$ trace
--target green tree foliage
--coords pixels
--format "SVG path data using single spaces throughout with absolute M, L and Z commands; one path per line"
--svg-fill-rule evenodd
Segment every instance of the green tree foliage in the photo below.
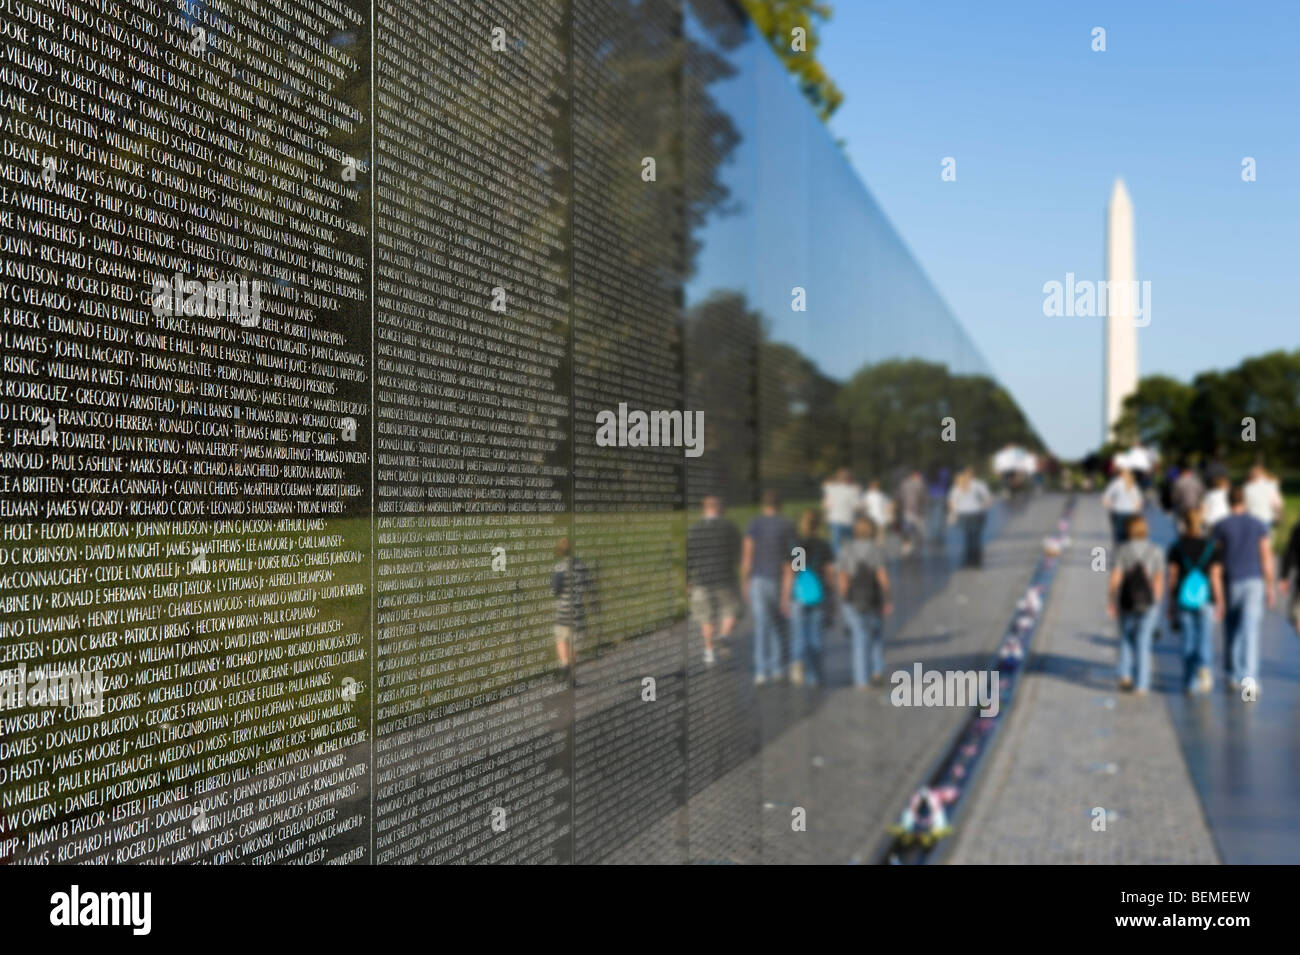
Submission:
M 1044 446 L 1010 393 L 993 379 L 985 375 L 951 375 L 947 384 L 953 409 L 952 415 L 957 423 L 958 441 L 955 450 L 958 454 L 969 453 L 966 462 L 981 470 L 989 466 L 989 457 L 1009 444 L 1015 444 L 1036 452 L 1045 452 Z
M 1183 447 L 1194 441 L 1195 437 L 1188 429 L 1190 407 L 1195 393 L 1193 387 L 1170 377 L 1157 375 L 1143 378 L 1134 393 L 1125 401 L 1121 415 L 1114 429 L 1122 444 L 1130 444 L 1137 439 L 1145 445 L 1162 448 Z
M 1221 454 L 1229 465 L 1239 470 L 1261 457 L 1275 469 L 1300 471 L 1300 407 L 1296 399 L 1300 392 L 1300 350 L 1289 352 L 1281 350 L 1246 359 L 1230 370 L 1202 372 L 1188 385 L 1158 375 L 1142 379 L 1135 393 L 1127 399 L 1116 431 L 1126 439 L 1138 438 L 1160 449 L 1167 459 Z M 1249 433 L 1246 418 L 1253 419 L 1253 441 L 1243 436 Z
M 760 476 L 763 486 L 777 488 L 789 499 L 814 495 L 820 477 L 825 476 L 837 463 L 842 435 L 842 424 L 835 412 L 840 385 L 822 373 L 811 360 L 789 345 L 765 341 L 761 347 L 759 358 L 758 418 L 760 429 Z
M 831 5 L 813 0 L 740 0 L 760 32 L 796 79 L 804 95 L 814 106 L 822 120 L 827 120 L 843 101 L 843 95 L 815 57 L 819 39 L 814 22 L 829 20 L 832 14 Z M 795 28 L 803 28 L 807 48 L 801 52 L 792 47 Z
M 739 293 L 720 293 L 690 308 L 686 316 L 687 406 L 705 412 L 706 454 L 688 464 L 688 490 L 693 503 L 706 494 L 718 494 L 734 505 L 755 504 L 762 488 L 778 488 L 789 501 L 817 497 L 820 482 L 839 466 L 848 465 L 860 479 L 879 478 L 891 484 L 904 469 L 954 468 L 968 464 L 986 468 L 992 455 L 1010 442 L 1041 451 L 1041 443 L 1013 398 L 993 380 L 983 375 L 953 375 L 943 364 L 916 359 L 894 359 L 865 366 L 843 384 L 823 374 L 813 361 L 788 344 L 766 341 L 763 319 Z M 956 418 L 957 442 L 942 441 L 943 418 Z
M 1010 442 L 1039 451 L 1042 444 L 1013 398 L 993 380 L 983 375 L 952 375 L 944 365 L 917 359 L 898 359 L 865 366 L 840 389 L 836 407 L 843 424 L 844 458 L 859 476 L 883 476 L 900 467 L 917 467 L 927 470 L 941 466 L 953 467 L 970 464 L 983 469 L 992 454 Z M 943 419 L 950 417 L 956 422 L 956 442 L 941 441 Z
M 721 292 L 689 309 L 685 325 L 686 408 L 702 411 L 705 417 L 705 454 L 687 461 L 687 490 L 693 506 L 705 495 L 719 495 L 729 502 L 747 504 L 756 501 L 759 495 L 757 395 L 762 320 L 739 293 Z

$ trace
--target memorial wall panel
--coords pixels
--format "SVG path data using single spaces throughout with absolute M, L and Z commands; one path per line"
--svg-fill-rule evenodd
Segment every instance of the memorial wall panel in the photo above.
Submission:
M 784 490 L 795 518 L 837 460 L 886 475 L 919 446 L 880 436 L 892 392 L 872 384 L 943 380 L 923 414 L 960 395 L 945 375 L 986 376 L 982 360 L 739 7 L 729 0 L 8 0 L 0 17 L 0 863 L 766 862 L 794 858 L 780 808 L 812 797 L 822 740 L 791 733 L 817 700 L 774 705 L 751 685 L 752 613 L 733 590 L 736 628 L 706 660 L 694 583 L 736 584 L 739 541 L 765 487 Z M 774 778 L 764 744 L 795 738 L 802 769 Z M 716 537 L 691 530 L 714 497 L 735 533 Z M 847 387 L 868 396 L 844 413 Z
M 377 10 L 376 399 L 376 862 L 562 861 L 571 856 L 570 687 L 554 675 L 552 572 L 556 542 L 569 535 L 569 336 L 568 55 L 561 2 L 385 1 Z
M 707 423 L 704 454 L 687 462 L 687 496 L 691 513 L 687 541 L 688 585 L 729 579 L 737 587 L 736 553 L 708 530 L 700 515 L 705 498 L 716 498 L 725 521 L 747 513 L 760 496 L 758 376 L 764 318 L 752 305 L 753 274 L 752 199 L 757 163 L 752 141 L 756 107 L 751 83 L 755 47 L 744 16 L 725 0 L 696 0 L 686 6 L 683 81 L 683 150 L 685 177 L 694 201 L 688 207 L 691 240 L 685 272 L 686 407 L 703 411 Z M 747 668 L 750 652 L 740 626 L 730 637 L 721 636 L 721 620 L 714 620 L 714 664 L 705 663 L 702 621 L 695 613 L 688 619 L 689 711 L 687 758 L 691 804 L 686 830 L 691 861 L 728 862 L 756 861 L 764 798 L 760 767 L 754 759 L 762 739 L 761 717 L 752 697 L 736 691 L 735 673 L 725 664 L 738 657 Z M 738 227 L 723 249 L 703 244 L 710 223 L 724 222 Z M 733 590 L 732 601 L 739 608 L 738 590 Z
M 7 7 L 0 92 L 4 153 L 0 174 L 4 387 L 0 405 L 0 482 L 3 691 L 0 857 L 27 862 L 298 862 L 363 860 L 368 854 L 369 719 L 358 697 L 369 679 L 369 211 L 365 197 L 342 173 L 368 141 L 368 29 L 361 8 L 334 0 L 295 2 L 291 20 L 276 7 L 72 1 Z
M 575 860 L 597 862 L 641 828 L 684 804 L 685 689 L 680 615 L 686 430 L 693 424 L 683 406 L 680 282 L 683 232 L 678 78 L 673 64 L 681 44 L 679 4 L 578 0 L 573 7 L 574 91 L 573 130 L 574 435 L 574 558 L 586 564 L 592 581 L 593 607 L 575 637 L 582 683 L 575 689 Z M 652 415 L 676 415 L 677 432 L 649 424 Z M 663 856 L 640 861 L 675 861 L 677 848 L 666 843 Z M 608 440 L 600 436 L 602 418 L 610 422 Z

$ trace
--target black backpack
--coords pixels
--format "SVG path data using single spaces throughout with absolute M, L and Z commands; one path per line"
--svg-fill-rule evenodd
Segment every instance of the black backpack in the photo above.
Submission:
M 1154 596 L 1149 578 L 1142 562 L 1138 561 L 1123 574 L 1119 591 L 1119 609 L 1124 614 L 1144 613 L 1154 605 Z
M 847 598 L 849 604 L 857 611 L 863 613 L 875 613 L 881 610 L 883 602 L 883 596 L 877 573 L 877 567 L 863 562 L 856 567 L 850 580 Z

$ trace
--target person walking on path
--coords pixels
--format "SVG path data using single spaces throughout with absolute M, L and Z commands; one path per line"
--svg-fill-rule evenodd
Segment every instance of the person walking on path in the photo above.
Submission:
M 1275 603 L 1274 562 L 1269 531 L 1261 521 L 1247 513 L 1243 489 L 1234 485 L 1228 495 L 1230 514 L 1214 526 L 1214 536 L 1223 549 L 1223 565 L 1226 582 L 1227 608 L 1225 618 L 1225 665 L 1232 690 L 1241 689 L 1247 682 L 1256 694 L 1259 689 L 1259 640 L 1264 608 L 1272 609 Z
M 1221 446 L 1212 457 L 1204 462 L 1203 472 L 1206 485 L 1212 487 L 1216 486 L 1220 480 L 1230 478 L 1230 472 L 1225 460 L 1224 450 Z
M 1156 456 L 1139 442 L 1136 442 L 1127 454 L 1128 466 L 1137 485 L 1144 495 L 1150 486 L 1153 472 L 1156 462 Z
M 853 482 L 849 468 L 840 468 L 831 479 L 823 484 L 823 499 L 822 504 L 830 532 L 832 549 L 837 555 L 842 544 L 851 537 L 853 521 L 860 507 L 862 494 L 861 488 Z
M 1114 564 L 1109 580 L 1107 611 L 1110 617 L 1119 619 L 1119 641 L 1118 678 L 1120 690 L 1133 690 L 1142 695 L 1150 689 L 1151 669 L 1151 650 L 1164 588 L 1165 559 L 1161 550 L 1149 540 L 1146 520 L 1140 514 L 1130 517 L 1125 533 L 1125 539 L 1116 552 Z
M 883 552 L 876 542 L 877 528 L 869 518 L 861 517 L 855 524 L 853 540 L 848 541 L 837 559 L 838 589 L 841 600 L 841 612 L 848 627 L 852 641 L 852 663 L 854 684 L 859 688 L 882 683 L 884 678 L 883 629 L 885 620 L 892 614 L 891 584 Z
M 739 612 L 740 602 L 737 590 L 737 566 L 741 551 L 740 535 L 735 525 L 725 518 L 722 499 L 716 496 L 708 496 L 702 500 L 702 519 L 692 525 L 687 534 L 687 583 L 691 616 L 700 629 L 704 645 L 703 663 L 711 666 L 716 660 L 714 641 L 715 635 L 725 640 L 732 632 Z
M 574 663 L 575 640 L 583 635 L 589 609 L 593 611 L 595 601 L 590 574 L 585 564 L 572 554 L 571 541 L 566 537 L 559 540 L 554 548 L 557 561 L 553 569 L 551 590 L 556 602 L 556 619 L 554 630 L 558 663 L 562 673 L 567 674 Z
M 834 556 L 828 543 L 819 536 L 820 518 L 816 510 L 808 509 L 801 516 L 791 575 L 786 577 L 782 600 L 783 610 L 792 622 L 792 639 L 790 679 L 793 684 L 816 686 L 822 679 L 822 634 L 835 586 L 833 567 Z
M 1221 474 L 1216 477 L 1203 499 L 1202 504 L 1203 526 L 1207 529 L 1213 529 L 1220 521 L 1228 516 L 1230 512 L 1228 498 L 1231 482 L 1227 474 Z
M 928 482 L 927 489 L 930 500 L 929 512 L 927 516 L 927 523 L 930 538 L 936 542 L 943 542 L 949 521 L 947 500 L 951 487 L 951 470 L 944 466 L 932 472 L 934 477 Z
M 774 490 L 769 489 L 763 493 L 761 513 L 751 520 L 746 533 L 742 554 L 742 586 L 749 600 L 753 616 L 753 653 L 755 685 L 761 686 L 782 676 L 780 637 L 781 623 L 781 595 L 790 585 L 788 579 L 792 574 L 792 552 L 795 545 L 795 529 L 793 523 L 780 514 L 780 495 Z
M 1167 554 L 1168 573 L 1167 583 L 1169 619 L 1174 629 L 1180 631 L 1183 639 L 1184 686 L 1187 693 L 1208 693 L 1212 688 L 1213 631 L 1215 622 L 1223 619 L 1225 606 L 1222 576 L 1222 549 L 1216 540 L 1204 532 L 1200 512 L 1193 508 L 1184 512 L 1182 534 L 1170 547 Z
M 1270 531 L 1282 516 L 1283 502 L 1278 481 L 1261 464 L 1257 464 L 1250 469 L 1248 480 L 1243 488 L 1244 498 L 1247 512 L 1263 523 Z
M 889 497 L 882 491 L 879 480 L 872 480 L 862 498 L 862 511 L 873 523 L 877 530 L 877 540 L 881 545 L 885 543 L 887 531 L 891 523 L 893 507 Z
M 992 495 L 984 482 L 974 476 L 973 469 L 968 467 L 958 474 L 949 493 L 948 504 L 950 519 L 960 523 L 963 540 L 963 564 L 968 567 L 981 567 L 983 558 L 983 533 L 988 510 L 992 501 Z
M 902 554 L 907 557 L 920 544 L 924 542 L 926 527 L 924 512 L 926 500 L 926 488 L 924 478 L 919 470 L 913 469 L 899 485 L 897 497 L 901 517 L 900 522 L 900 532 L 902 536 Z
M 1196 470 L 1184 461 L 1180 472 L 1174 480 L 1171 487 L 1171 500 L 1172 510 L 1176 519 L 1182 521 L 1188 512 L 1200 509 L 1205 493 L 1205 486 Z M 1203 526 L 1203 522 L 1198 522 L 1198 527 Z
M 1279 588 L 1283 594 L 1290 592 L 1288 615 L 1293 627 L 1300 633 L 1300 519 L 1292 528 L 1283 556 L 1279 576 Z
M 1111 520 L 1113 544 L 1118 545 L 1123 544 L 1127 539 L 1127 528 L 1131 518 L 1141 515 L 1143 508 L 1143 493 L 1131 471 L 1123 467 L 1103 492 L 1102 503 Z

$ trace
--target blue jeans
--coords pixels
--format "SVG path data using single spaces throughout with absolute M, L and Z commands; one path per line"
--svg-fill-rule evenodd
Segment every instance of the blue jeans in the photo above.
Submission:
M 1118 675 L 1121 680 L 1134 680 L 1136 690 L 1149 690 L 1150 686 L 1152 645 L 1155 628 L 1158 622 L 1159 606 L 1155 604 L 1145 612 L 1121 614 L 1119 619 L 1120 633 Z
M 1189 690 L 1194 687 L 1198 672 L 1202 667 L 1210 668 L 1213 657 L 1213 639 L 1214 611 L 1213 604 L 1208 603 L 1200 609 L 1179 608 L 1178 612 L 1183 641 L 1183 649 L 1185 684 Z
M 1259 645 L 1260 631 L 1264 608 L 1264 583 L 1262 578 L 1257 577 L 1228 582 L 1227 607 L 1224 631 L 1225 637 L 1225 666 L 1232 681 L 1240 683 L 1247 679 L 1258 680 Z
M 1134 513 L 1123 513 L 1111 512 L 1110 517 L 1112 528 L 1113 543 L 1117 546 L 1128 541 L 1128 523 L 1130 519 L 1137 515 Z
M 884 667 L 883 644 L 883 621 L 878 613 L 870 612 L 864 613 L 845 603 L 841 609 L 852 636 L 852 662 L 854 683 L 859 686 L 867 686 L 871 677 L 883 673 Z
M 983 550 L 983 534 L 986 517 L 985 511 L 960 513 L 959 519 L 963 534 L 963 563 L 967 566 L 980 566 L 982 562 Z
M 821 678 L 822 640 L 822 627 L 824 612 L 822 604 L 805 605 L 795 600 L 792 612 L 792 633 L 793 641 L 791 657 L 792 662 L 799 662 L 803 664 L 805 673 L 805 681 L 811 685 L 817 684 Z
M 779 589 L 776 581 L 760 577 L 752 577 L 749 584 L 751 607 L 754 616 L 753 635 L 754 676 L 775 678 L 781 674 L 779 627 L 780 612 L 779 603 Z
M 927 538 L 935 541 L 943 541 L 946 531 L 946 505 L 944 496 L 930 498 L 929 506 L 930 510 L 927 516 Z
M 829 523 L 832 553 L 838 556 L 842 543 L 846 540 L 851 538 L 852 534 L 852 524 Z

